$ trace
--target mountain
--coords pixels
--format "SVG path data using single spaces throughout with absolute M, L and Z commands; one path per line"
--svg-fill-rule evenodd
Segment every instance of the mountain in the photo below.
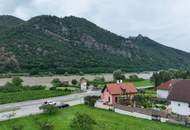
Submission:
M 118 35 L 99 27 L 95 24 L 85 19 L 72 16 L 61 18 L 55 16 L 43 15 L 34 17 L 27 21 L 24 21 L 14 17 L 8 16 L 0 16 L 0 24 L 7 29 L 0 29 L 0 72 L 42 72 L 65 73 L 65 72 L 72 73 L 87 72 L 85 73 L 100 72 L 111 72 L 116 69 L 120 68 L 126 71 L 133 71 L 156 70 L 172 68 L 181 68 L 185 69 L 190 67 L 190 53 L 189 53 L 162 45 L 147 37 L 140 35 L 136 37 L 130 37 L 126 38 Z M 7 22 L 1 22 L 3 21 L 9 21 Z
M 1 15 L 0 18 L 0 31 L 4 31 L 5 29 L 13 27 L 23 23 L 24 21 L 20 19 L 13 16 L 7 15 Z

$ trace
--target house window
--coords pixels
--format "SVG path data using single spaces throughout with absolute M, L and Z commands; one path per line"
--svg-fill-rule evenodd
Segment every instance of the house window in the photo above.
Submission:
M 110 102 L 110 97 L 108 97 L 108 102 Z
M 118 98 L 116 96 L 115 98 L 115 102 L 117 103 L 118 102 Z

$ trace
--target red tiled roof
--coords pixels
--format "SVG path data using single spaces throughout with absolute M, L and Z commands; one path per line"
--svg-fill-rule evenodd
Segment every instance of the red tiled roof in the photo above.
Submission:
M 129 94 L 133 93 L 137 93 L 137 90 L 135 86 L 133 85 L 135 84 L 129 83 L 116 83 L 112 84 L 107 84 L 107 89 L 109 93 L 113 95 L 114 94 L 121 94 L 125 92 Z
M 172 88 L 169 94 L 168 99 L 169 100 L 185 102 L 190 103 L 190 80 L 181 80 L 175 84 Z
M 179 81 L 180 80 L 175 80 L 173 79 L 168 81 L 164 83 L 162 83 L 159 87 L 158 85 L 158 89 L 163 90 L 170 90 L 173 86 L 173 85 Z

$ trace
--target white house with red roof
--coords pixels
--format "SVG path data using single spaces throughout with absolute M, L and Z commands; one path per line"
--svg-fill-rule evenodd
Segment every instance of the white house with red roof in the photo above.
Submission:
M 169 108 L 170 108 L 172 112 L 177 114 L 186 116 L 190 116 L 190 80 L 181 80 L 177 82 L 173 85 L 173 87 L 170 92 L 168 98 L 168 99 L 170 102 Z
M 168 81 L 164 83 L 163 83 L 159 86 L 157 88 L 157 97 L 163 99 L 167 99 L 168 96 L 170 91 L 175 83 L 176 83 L 180 80 L 175 80 L 173 79 Z
M 126 95 L 130 97 L 131 98 L 135 97 L 134 96 L 137 92 L 137 90 L 133 83 L 110 83 L 112 84 L 107 84 L 105 88 L 102 91 L 101 96 L 101 100 L 102 100 L 104 104 L 111 105 L 113 105 L 117 103 L 119 99 L 120 96 Z

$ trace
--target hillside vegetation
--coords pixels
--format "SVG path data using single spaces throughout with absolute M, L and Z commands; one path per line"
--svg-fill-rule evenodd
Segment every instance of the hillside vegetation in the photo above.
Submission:
M 93 23 L 85 19 L 72 16 L 61 18 L 54 16 L 43 15 L 41 16 L 34 17 L 27 21 L 24 21 L 14 17 L 8 16 L 0 16 L 0 73 L 11 72 L 31 73 L 44 72 L 50 72 L 60 74 L 67 72 L 70 73 L 78 73 L 83 72 L 88 73 L 111 72 L 116 69 L 120 68 L 126 71 L 133 71 L 156 70 L 171 68 L 180 68 L 187 69 L 190 65 L 190 54 L 185 52 L 162 45 L 145 36 L 139 35 L 135 37 L 124 38 L 99 27 Z

